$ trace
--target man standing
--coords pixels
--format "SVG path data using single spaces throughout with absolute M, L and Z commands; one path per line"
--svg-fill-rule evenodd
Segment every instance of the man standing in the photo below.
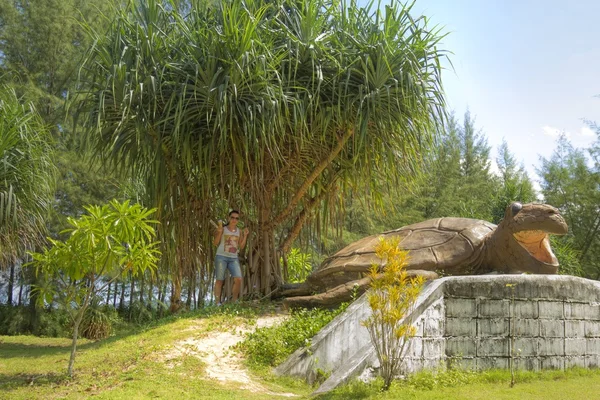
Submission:
M 229 271 L 234 280 L 233 291 L 233 301 L 237 301 L 239 297 L 242 280 L 242 274 L 237 252 L 245 247 L 249 231 L 247 227 L 241 232 L 237 225 L 239 221 L 239 211 L 233 209 L 229 214 L 229 221 L 224 227 L 221 220 L 219 221 L 213 242 L 214 246 L 218 246 L 215 261 L 215 270 L 216 280 L 214 292 L 217 305 L 221 305 L 221 295 L 226 269 Z

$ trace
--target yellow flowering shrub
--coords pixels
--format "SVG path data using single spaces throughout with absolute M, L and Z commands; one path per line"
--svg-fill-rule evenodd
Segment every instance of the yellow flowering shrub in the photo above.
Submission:
M 388 389 L 394 377 L 398 375 L 400 366 L 410 339 L 416 334 L 416 329 L 409 318 L 405 318 L 412 310 L 417 299 L 422 289 L 424 281 L 423 277 L 409 277 L 406 270 L 407 263 L 409 256 L 407 251 L 402 250 L 398 247 L 399 239 L 381 239 L 376 248 L 376 254 L 382 261 L 382 266 L 374 264 L 370 270 L 371 286 L 367 294 L 368 303 L 372 311 L 372 316 L 361 322 L 368 330 L 381 365 L 380 372 L 384 380 L 384 390 Z

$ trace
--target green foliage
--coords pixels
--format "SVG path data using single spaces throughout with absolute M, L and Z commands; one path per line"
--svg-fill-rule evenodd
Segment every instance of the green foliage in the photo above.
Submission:
M 146 324 L 158 318 L 158 310 L 149 308 L 147 305 L 135 299 L 132 304 L 130 304 L 119 312 L 126 321 L 141 325 Z
M 69 312 L 73 322 L 73 349 L 67 372 L 72 375 L 78 331 L 82 320 L 93 299 L 115 280 L 130 272 L 134 276 L 147 270 L 154 270 L 159 253 L 153 227 L 154 221 L 148 218 L 155 210 L 149 210 L 137 204 L 130 205 L 128 201 L 121 203 L 114 200 L 107 205 L 87 207 L 88 215 L 84 215 L 77 219 L 69 218 L 70 227 L 68 239 L 64 242 L 48 238 L 53 246 L 42 253 L 30 253 L 33 259 L 31 263 L 42 278 L 43 283 L 35 289 L 39 294 L 38 301 L 42 304 L 56 301 Z
M 39 116 L 33 106 L 25 103 L 18 97 L 13 89 L 0 84 L 0 160 L 0 229 L 0 261 L 6 263 L 24 255 L 25 251 L 41 244 L 45 228 L 44 222 L 52 196 L 55 169 L 52 160 L 53 154 L 51 146 L 52 140 Z
M 400 382 L 401 386 L 411 387 L 417 389 L 422 389 L 431 390 L 443 387 L 451 387 L 459 385 L 467 384 L 478 378 L 478 373 L 472 370 L 457 368 L 453 368 L 443 371 L 421 371 L 415 374 L 408 376 L 406 380 Z
M 575 276 L 586 277 L 585 273 L 580 260 L 580 251 L 574 248 L 573 239 L 571 236 L 558 237 L 550 235 L 550 240 L 551 246 L 555 255 L 559 261 L 560 266 L 559 269 L 559 273 L 563 275 L 571 275 Z
M 69 314 L 65 310 L 46 307 L 38 310 L 38 325 L 36 334 L 43 337 L 67 337 L 71 330 L 71 322 Z M 19 335 L 30 334 L 31 307 L 27 306 L 13 306 L 0 304 L 0 335 Z
M 559 247 L 559 255 L 572 265 L 566 265 L 563 271 L 572 271 L 579 275 L 579 267 L 573 264 L 577 258 L 583 271 L 583 276 L 595 279 L 600 277 L 600 221 L 600 189 L 600 166 L 597 162 L 592 165 L 589 161 L 594 161 L 596 153 L 593 146 L 589 152 L 591 160 L 587 158 L 585 150 L 574 148 L 565 136 L 561 136 L 557 142 L 557 146 L 553 154 L 549 159 L 541 158 L 542 166 L 538 169 L 538 173 L 542 179 L 541 185 L 544 198 L 546 202 L 558 208 L 561 212 L 569 226 L 568 248 L 560 248 L 561 242 L 555 242 Z M 563 262 L 559 256 L 559 261 Z
M 275 253 L 273 238 L 278 235 L 286 252 L 301 228 L 337 206 L 334 190 L 340 182 L 369 180 L 373 172 L 399 177 L 417 162 L 422 144 L 431 141 L 431 134 L 442 119 L 444 99 L 440 82 L 441 60 L 446 54 L 440 47 L 441 29 L 428 26 L 427 18 L 413 16 L 411 6 L 394 0 L 381 11 L 371 2 L 365 9 L 353 1 L 337 6 L 326 0 L 228 1 L 209 3 L 160 0 L 145 2 L 131 2 L 115 11 L 108 30 L 88 30 L 95 44 L 85 56 L 79 83 L 82 90 L 74 96 L 72 106 L 85 126 L 85 140 L 112 168 L 129 173 L 144 182 L 149 204 L 158 208 L 159 234 L 165 248 L 165 262 L 174 270 L 174 300 L 178 301 L 184 259 L 204 259 L 210 244 L 210 232 L 205 225 L 188 222 L 214 219 L 215 203 L 224 199 L 243 205 L 252 232 L 265 231 L 260 239 L 268 242 L 255 246 L 256 259 L 271 260 L 272 266 L 262 265 L 264 275 L 279 268 L 278 260 L 266 255 Z M 270 292 L 269 278 L 260 280 L 258 291 Z M 311 230 L 316 239 L 320 230 Z
M 304 282 L 312 270 L 311 258 L 311 254 L 305 253 L 297 248 L 292 248 L 287 256 L 288 277 L 288 281 L 292 283 L 300 282 Z
M 367 319 L 361 322 L 368 330 L 380 363 L 380 373 L 384 381 L 383 389 L 388 390 L 393 379 L 399 374 L 401 362 L 410 340 L 415 334 L 416 330 L 409 316 L 420 293 L 424 282 L 423 277 L 408 278 L 406 271 L 408 252 L 400 250 L 398 246 L 399 240 L 386 240 L 382 239 L 375 249 L 377 256 L 386 265 L 382 275 L 375 263 L 371 269 L 370 276 L 372 281 L 367 297 L 372 313 Z
M 89 25 L 97 29 L 103 21 L 97 17 L 108 12 L 110 0 L 70 0 L 52 1 L 0 0 L 0 74 L 5 73 L 5 79 L 10 81 L 27 100 L 33 102 L 52 131 L 58 134 L 65 134 L 65 125 L 63 105 L 67 91 L 72 88 L 82 56 L 90 43 L 84 32 L 81 22 L 85 19 Z
M 451 216 L 491 220 L 491 212 L 497 181 L 491 173 L 490 168 L 489 154 L 491 149 L 484 133 L 476 128 L 474 119 L 467 110 L 464 116 L 463 123 L 459 124 L 454 114 L 450 117 L 436 149 L 428 156 L 423 165 L 424 172 L 421 176 L 416 195 L 415 203 L 422 211 L 423 215 L 422 219 Z
M 97 300 L 91 303 L 85 312 L 82 320 L 80 329 L 82 337 L 93 340 L 105 339 L 113 333 L 115 324 L 119 323 L 119 318 L 116 310 L 112 307 L 105 305 L 101 305 Z
M 497 193 L 493 207 L 491 211 L 493 218 L 491 222 L 498 224 L 504 216 L 506 206 L 516 201 L 523 203 L 528 203 L 536 200 L 536 194 L 532 183 L 523 166 L 519 166 L 515 158 L 510 152 L 506 141 L 504 141 L 498 151 L 497 163 L 500 174 L 500 183 L 496 190 Z
M 574 393 L 569 392 L 571 398 L 585 399 L 593 397 L 594 390 L 577 390 L 576 388 L 584 382 L 588 385 L 599 375 L 598 370 L 578 368 L 563 370 L 553 370 L 529 371 L 517 370 L 515 378 L 519 386 L 510 388 L 509 383 L 511 379 L 509 370 L 496 370 L 476 371 L 452 368 L 433 371 L 421 371 L 410 375 L 405 379 L 395 381 L 387 393 L 381 393 L 380 389 L 382 382 L 381 377 L 368 383 L 356 380 L 329 393 L 316 398 L 320 400 L 333 399 L 463 399 L 497 398 L 508 399 L 518 398 L 557 399 L 561 398 L 565 391 L 561 388 L 571 387 Z
M 0 334 L 5 335 L 15 335 L 29 333 L 27 332 L 28 324 L 28 309 L 24 306 L 13 306 L 0 304 Z
M 68 312 L 65 309 L 45 307 L 39 315 L 38 327 L 36 333 L 38 336 L 55 337 L 68 337 L 72 332 L 72 321 Z
M 282 362 L 298 348 L 310 345 L 310 339 L 335 317 L 346 309 L 347 305 L 345 304 L 334 310 L 312 309 L 313 310 L 300 309 L 292 311 L 290 318 L 276 326 L 258 329 L 253 333 L 248 334 L 247 338 L 237 346 L 246 356 L 250 364 L 257 366 L 275 366 Z
M 69 228 L 68 218 L 77 218 L 85 212 L 85 205 L 91 205 L 100 206 L 107 203 L 113 199 L 123 200 L 134 197 L 125 192 L 129 186 L 125 179 L 118 179 L 100 166 L 96 166 L 91 163 L 90 157 L 86 157 L 66 148 L 60 148 L 56 153 L 55 161 L 58 169 L 58 176 L 52 212 L 48 221 L 48 229 L 51 237 L 55 239 L 66 239 L 66 233 L 61 236 L 59 232 Z

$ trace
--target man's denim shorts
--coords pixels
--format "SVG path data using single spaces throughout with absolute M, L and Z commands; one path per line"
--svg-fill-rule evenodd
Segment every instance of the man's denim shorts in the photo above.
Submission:
M 233 278 L 234 277 L 242 278 L 242 274 L 240 264 L 238 259 L 220 255 L 217 255 L 215 259 L 215 270 L 216 280 L 225 280 L 225 274 L 226 268 L 230 273 Z

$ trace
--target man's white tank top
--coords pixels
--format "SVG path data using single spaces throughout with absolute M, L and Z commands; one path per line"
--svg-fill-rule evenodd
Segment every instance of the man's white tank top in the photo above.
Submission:
M 222 235 L 220 243 L 217 249 L 217 255 L 235 258 L 239 257 L 238 256 L 240 234 L 240 230 L 239 228 L 234 232 L 229 230 L 227 226 L 224 226 Z

